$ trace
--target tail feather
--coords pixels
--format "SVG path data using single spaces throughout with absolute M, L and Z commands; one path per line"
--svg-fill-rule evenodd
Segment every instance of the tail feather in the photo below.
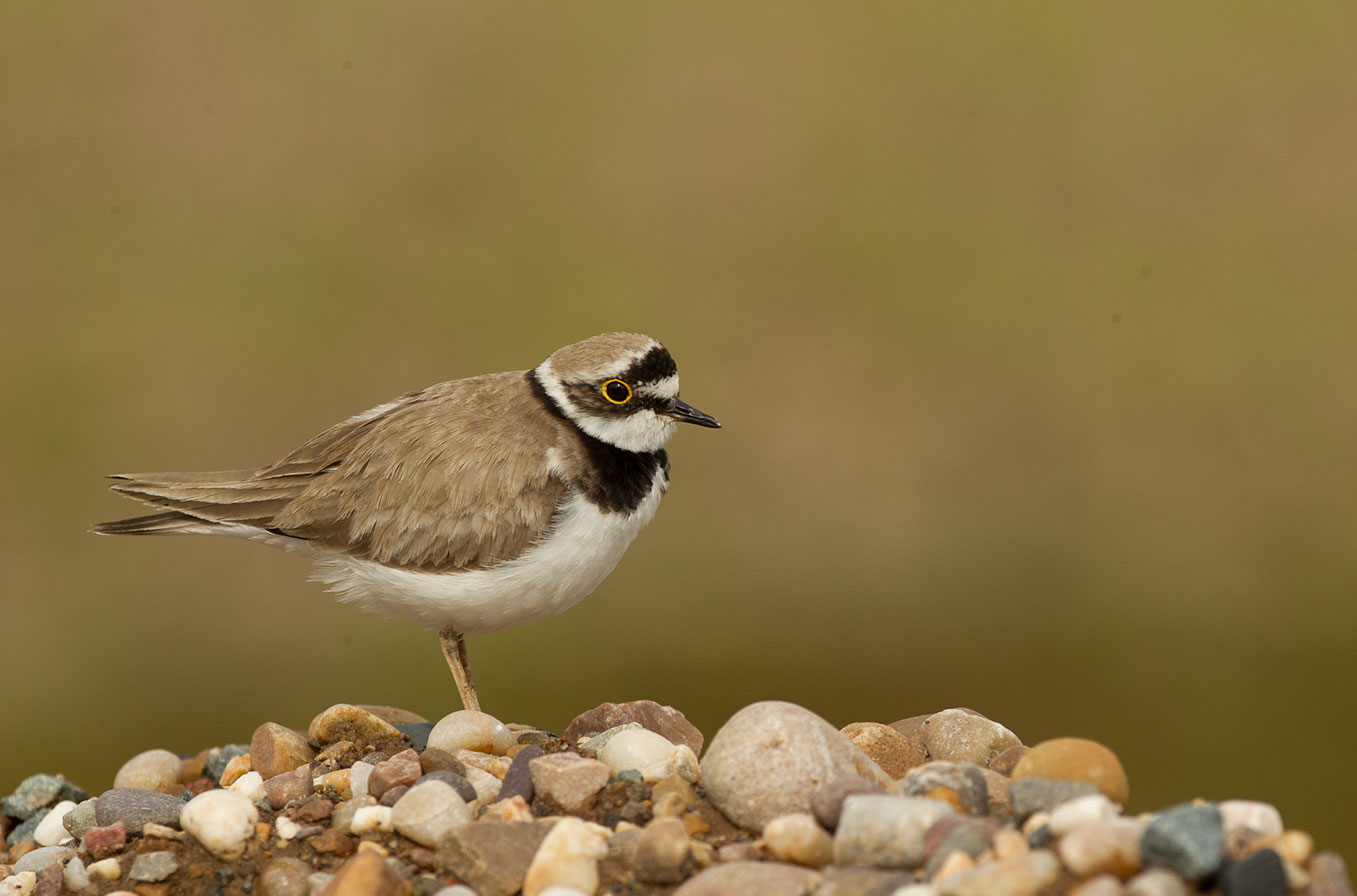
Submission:
M 188 534 L 202 531 L 213 526 L 212 522 L 203 520 L 178 511 L 161 513 L 96 524 L 89 530 L 95 534 L 108 535 L 145 535 Z
M 255 471 L 220 471 L 222 472 L 119 474 L 109 477 L 118 481 L 109 487 L 115 492 L 156 507 L 167 508 L 166 512 L 96 525 L 91 531 L 101 534 L 166 534 L 207 532 L 221 525 L 238 524 L 267 529 L 273 520 L 305 487 L 305 479 L 285 473 L 282 477 L 261 476 Z

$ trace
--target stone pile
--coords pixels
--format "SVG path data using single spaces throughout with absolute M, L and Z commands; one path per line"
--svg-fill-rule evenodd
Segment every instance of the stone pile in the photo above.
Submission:
M 1094 741 L 1065 737 L 1025 747 L 1010 730 L 968 709 L 952 709 L 886 724 L 862 722 L 839 729 L 802 707 L 777 701 L 754 704 L 733 715 L 703 752 L 704 736 L 673 708 L 641 701 L 599 706 L 577 717 L 560 736 L 472 711 L 457 711 L 434 723 L 398 708 L 339 704 L 317 715 L 304 732 L 266 721 L 244 742 L 183 757 L 159 748 L 130 758 L 96 799 L 58 775 L 33 775 L 0 803 L 0 895 L 66 893 L 213 896 L 578 896 L 600 893 L 690 896 L 1180 896 L 1200 892 L 1239 896 L 1352 896 L 1342 858 L 1316 850 L 1309 834 L 1285 827 L 1277 808 L 1255 801 L 1191 802 L 1136 816 L 1123 814 L 1130 783 L 1115 753 Z

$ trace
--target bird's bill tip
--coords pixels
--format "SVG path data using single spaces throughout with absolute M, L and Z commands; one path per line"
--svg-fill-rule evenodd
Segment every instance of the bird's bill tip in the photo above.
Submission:
M 705 413 L 676 398 L 667 411 L 667 416 L 677 421 L 691 423 L 710 428 L 721 428 L 720 422 L 710 415 Z

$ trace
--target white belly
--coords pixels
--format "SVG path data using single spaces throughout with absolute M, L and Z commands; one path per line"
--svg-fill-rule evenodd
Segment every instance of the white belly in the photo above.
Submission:
M 436 629 L 450 628 L 465 635 L 485 634 L 521 625 L 564 611 L 589 594 L 612 571 L 636 535 L 653 517 L 666 484 L 664 475 L 657 475 L 649 494 L 631 515 L 602 512 L 578 494 L 570 497 L 554 530 L 523 556 L 491 568 L 461 572 L 433 573 L 396 569 L 370 561 L 341 556 L 319 558 L 313 579 L 329 584 L 342 601 L 359 603 L 363 608 L 385 614 L 412 617 Z

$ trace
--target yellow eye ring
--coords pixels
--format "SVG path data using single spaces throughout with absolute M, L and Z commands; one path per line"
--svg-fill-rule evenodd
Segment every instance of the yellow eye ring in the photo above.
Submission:
M 623 405 L 630 401 L 633 395 L 631 387 L 624 381 L 614 378 L 603 383 L 601 387 L 601 393 L 606 400 L 615 405 Z

